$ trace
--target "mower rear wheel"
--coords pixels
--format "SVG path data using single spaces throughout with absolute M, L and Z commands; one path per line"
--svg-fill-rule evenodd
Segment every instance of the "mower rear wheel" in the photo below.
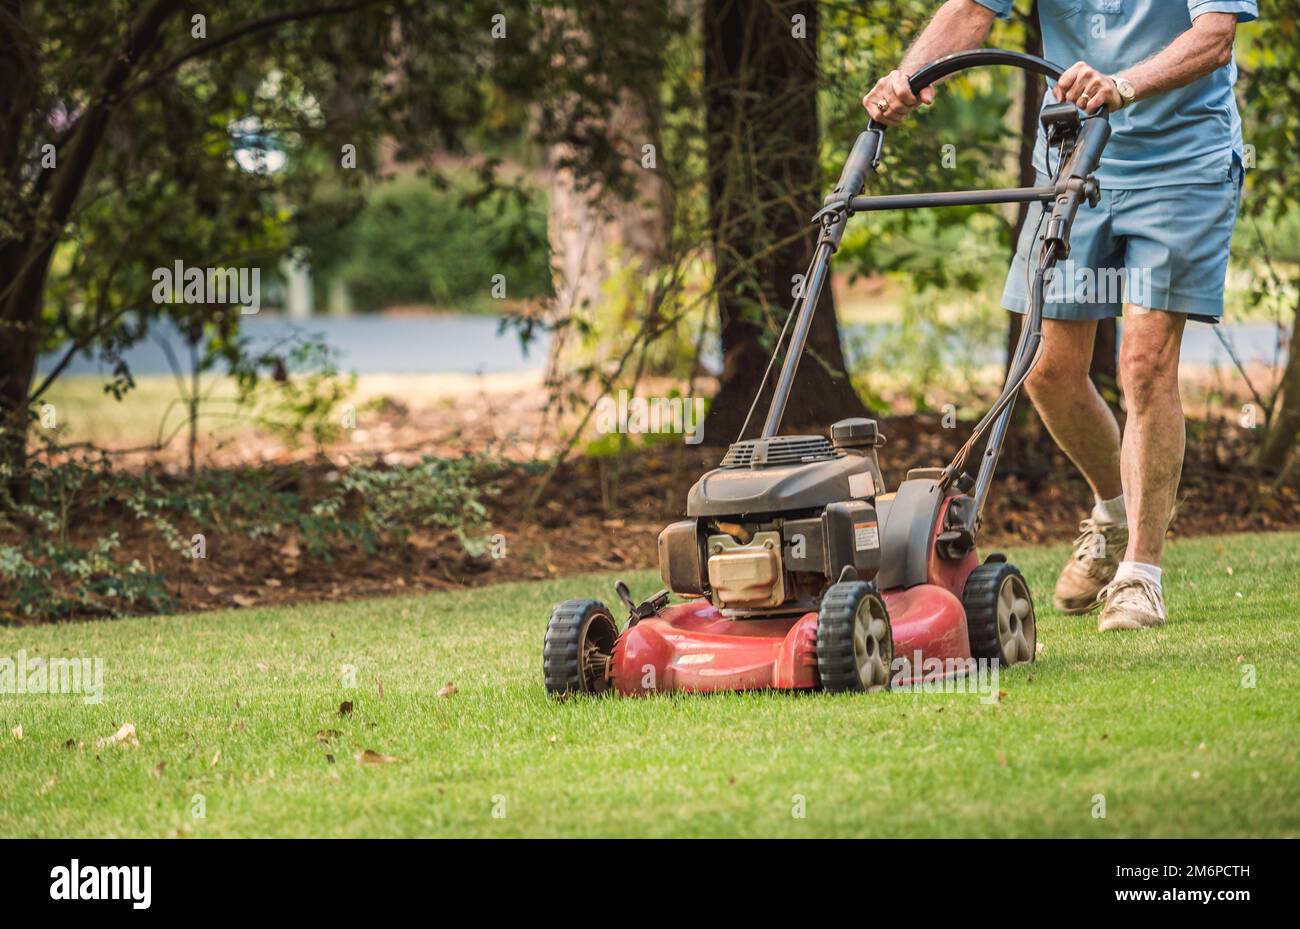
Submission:
M 963 604 L 966 614 L 971 653 L 977 659 L 996 660 L 1005 666 L 1034 661 L 1036 656 L 1036 619 L 1032 599 L 1025 580 L 1015 567 L 1006 562 L 986 562 L 970 574 L 963 591 Z
M 567 600 L 555 607 L 549 620 L 544 642 L 543 659 L 544 681 L 548 694 L 558 697 L 579 693 L 603 693 L 610 688 L 609 666 L 619 631 L 610 611 L 598 600 Z
M 816 651 L 819 677 L 823 688 L 831 692 L 871 690 L 887 686 L 893 657 L 892 632 L 886 607 L 873 583 L 860 581 L 844 581 L 832 585 L 823 596 L 818 618 Z

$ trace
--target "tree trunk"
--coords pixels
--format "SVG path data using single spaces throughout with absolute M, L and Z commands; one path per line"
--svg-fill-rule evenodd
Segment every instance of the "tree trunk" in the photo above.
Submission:
M 1262 470 L 1271 473 L 1282 472 L 1289 454 L 1295 449 L 1300 433 L 1300 304 L 1294 316 L 1288 351 L 1288 358 L 1280 387 L 1278 404 L 1263 445 L 1258 452 L 1257 463 Z
M 133 21 L 125 48 L 111 58 L 95 85 L 93 101 L 79 118 L 71 134 L 57 150 L 58 168 L 41 171 L 32 186 L 31 202 L 22 205 L 33 219 L 18 233 L 0 242 L 0 358 L 0 464 L 9 469 L 11 492 L 24 495 L 29 396 L 42 334 L 41 319 L 45 284 L 56 241 L 68 221 L 102 142 L 120 93 L 136 67 L 154 45 L 165 22 L 179 9 L 179 0 L 156 0 Z M 0 172 L 10 191 L 14 190 L 28 154 L 11 143 L 24 136 L 24 120 L 38 118 L 31 112 L 30 99 L 0 109 L 0 158 Z M 25 75 L 22 87 L 31 92 L 32 62 L 15 52 L 20 41 L 30 46 L 32 39 L 14 25 L 22 22 L 20 5 L 0 16 L 0 79 L 16 74 Z
M 568 142 L 551 147 L 550 208 L 548 224 L 556 305 L 566 310 L 599 304 L 614 259 L 635 266 L 640 274 L 650 273 L 665 259 L 671 223 L 672 193 L 660 169 L 637 169 L 631 194 L 626 199 L 608 193 L 599 185 L 583 186 L 572 169 L 563 165 L 571 154 Z M 642 144 L 659 146 L 658 121 L 645 99 L 627 93 L 607 124 L 610 135 L 627 141 L 627 158 L 640 160 Z
M 710 223 L 715 266 L 714 276 L 724 368 L 704 430 L 706 443 L 726 444 L 736 437 L 759 387 L 774 340 L 789 312 L 799 279 L 807 271 L 818 229 L 808 221 L 825 194 L 819 164 L 819 128 L 816 107 L 818 8 L 814 2 L 749 3 L 744 0 L 706 0 L 704 7 L 704 64 Z M 834 419 L 868 413 L 846 374 L 830 286 L 823 292 L 784 418 L 785 431 L 822 430 Z M 761 423 L 762 406 L 749 426 L 752 435 Z M 772 377 L 763 398 L 769 400 Z

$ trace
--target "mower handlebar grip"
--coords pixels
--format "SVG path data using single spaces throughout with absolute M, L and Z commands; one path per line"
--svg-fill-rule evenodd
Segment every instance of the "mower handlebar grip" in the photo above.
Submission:
M 854 197 L 861 193 L 864 188 L 868 174 L 878 162 L 881 144 L 881 132 L 868 128 L 858 136 L 845 164 L 838 182 L 828 201 Z
M 1007 65 L 1038 73 L 1053 80 L 1059 79 L 1065 70 L 1038 56 L 1016 51 L 991 48 L 982 48 L 957 52 L 925 64 L 909 78 L 910 91 L 915 95 L 925 88 L 952 74 L 971 68 L 989 65 Z M 883 132 L 885 127 L 873 119 L 868 122 L 868 128 Z

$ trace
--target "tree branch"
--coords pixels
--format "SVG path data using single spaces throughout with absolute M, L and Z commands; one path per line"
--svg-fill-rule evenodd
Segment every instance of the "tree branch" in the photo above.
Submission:
M 196 44 L 143 77 L 131 87 L 125 89 L 121 96 L 123 100 L 135 95 L 174 71 L 187 61 L 197 58 L 233 43 L 249 35 L 277 27 L 286 23 L 355 12 L 380 0 L 353 0 L 351 2 L 272 14 L 246 23 L 227 32 Z

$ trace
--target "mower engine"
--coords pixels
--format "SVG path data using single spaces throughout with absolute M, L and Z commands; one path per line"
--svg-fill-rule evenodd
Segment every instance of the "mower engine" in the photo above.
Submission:
M 808 612 L 829 584 L 840 579 L 872 580 L 880 567 L 880 531 L 873 499 L 883 483 L 876 450 L 884 442 L 873 420 L 856 418 L 834 423 L 829 441 L 823 436 L 781 436 L 748 440 L 731 445 L 718 468 L 705 474 L 689 492 L 686 518 L 665 527 L 658 540 L 660 573 L 668 589 L 683 596 L 706 596 L 730 618 L 769 617 Z

